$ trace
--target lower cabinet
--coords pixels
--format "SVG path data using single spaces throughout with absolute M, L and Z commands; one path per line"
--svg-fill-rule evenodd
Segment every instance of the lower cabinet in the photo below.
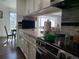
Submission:
M 22 51 L 24 55 L 26 58 L 27 59 L 36 59 L 36 42 L 35 44 L 36 40 L 35 39 L 26 34 L 20 33 L 19 35 L 18 44 L 20 45 L 18 45 Z M 35 40 L 35 41 L 34 42 L 34 40 Z
M 29 50 L 28 46 L 28 42 L 26 40 L 25 42 L 25 47 L 24 52 L 25 50 L 24 54 L 27 59 L 28 59 L 28 52 L 29 54 L 28 50 Z
M 36 49 L 33 45 L 29 43 L 28 49 L 29 47 L 28 54 L 28 58 L 31 59 L 36 59 Z

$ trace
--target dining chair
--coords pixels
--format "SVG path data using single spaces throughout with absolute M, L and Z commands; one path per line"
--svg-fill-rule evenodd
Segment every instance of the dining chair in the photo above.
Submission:
M 14 35 L 12 34 L 8 34 L 8 31 L 5 25 L 4 27 L 7 37 L 7 43 L 10 36 L 11 38 L 12 36 L 12 40 Z
M 13 38 L 16 39 L 16 29 L 13 29 L 11 30 L 12 34 L 12 40 Z

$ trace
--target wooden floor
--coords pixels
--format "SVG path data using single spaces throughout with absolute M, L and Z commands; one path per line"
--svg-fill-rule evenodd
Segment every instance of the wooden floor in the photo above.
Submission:
M 22 53 L 19 48 L 16 48 L 14 42 L 11 41 L 11 38 L 8 43 L 6 43 L 6 39 L 4 38 L 0 38 L 0 59 L 25 59 L 24 55 Z

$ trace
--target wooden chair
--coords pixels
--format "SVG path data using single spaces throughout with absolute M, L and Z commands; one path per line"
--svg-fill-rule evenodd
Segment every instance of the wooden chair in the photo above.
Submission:
M 13 36 L 15 40 L 16 36 L 16 29 L 13 29 L 11 30 L 12 34 L 12 38 L 13 40 Z
M 7 37 L 7 43 L 10 36 L 11 37 L 12 37 L 13 40 L 13 35 L 11 33 L 9 36 L 7 29 L 5 25 L 4 27 Z

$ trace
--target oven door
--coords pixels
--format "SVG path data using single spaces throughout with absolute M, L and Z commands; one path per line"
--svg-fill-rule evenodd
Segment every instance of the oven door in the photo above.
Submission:
M 38 49 L 36 53 L 36 59 L 57 59 L 55 55 L 48 51 L 47 49 L 41 47 L 39 48 Z
M 48 55 L 47 54 L 47 50 L 46 52 L 44 48 L 43 50 L 41 46 L 40 48 L 37 49 L 36 54 L 36 59 L 49 59 Z

